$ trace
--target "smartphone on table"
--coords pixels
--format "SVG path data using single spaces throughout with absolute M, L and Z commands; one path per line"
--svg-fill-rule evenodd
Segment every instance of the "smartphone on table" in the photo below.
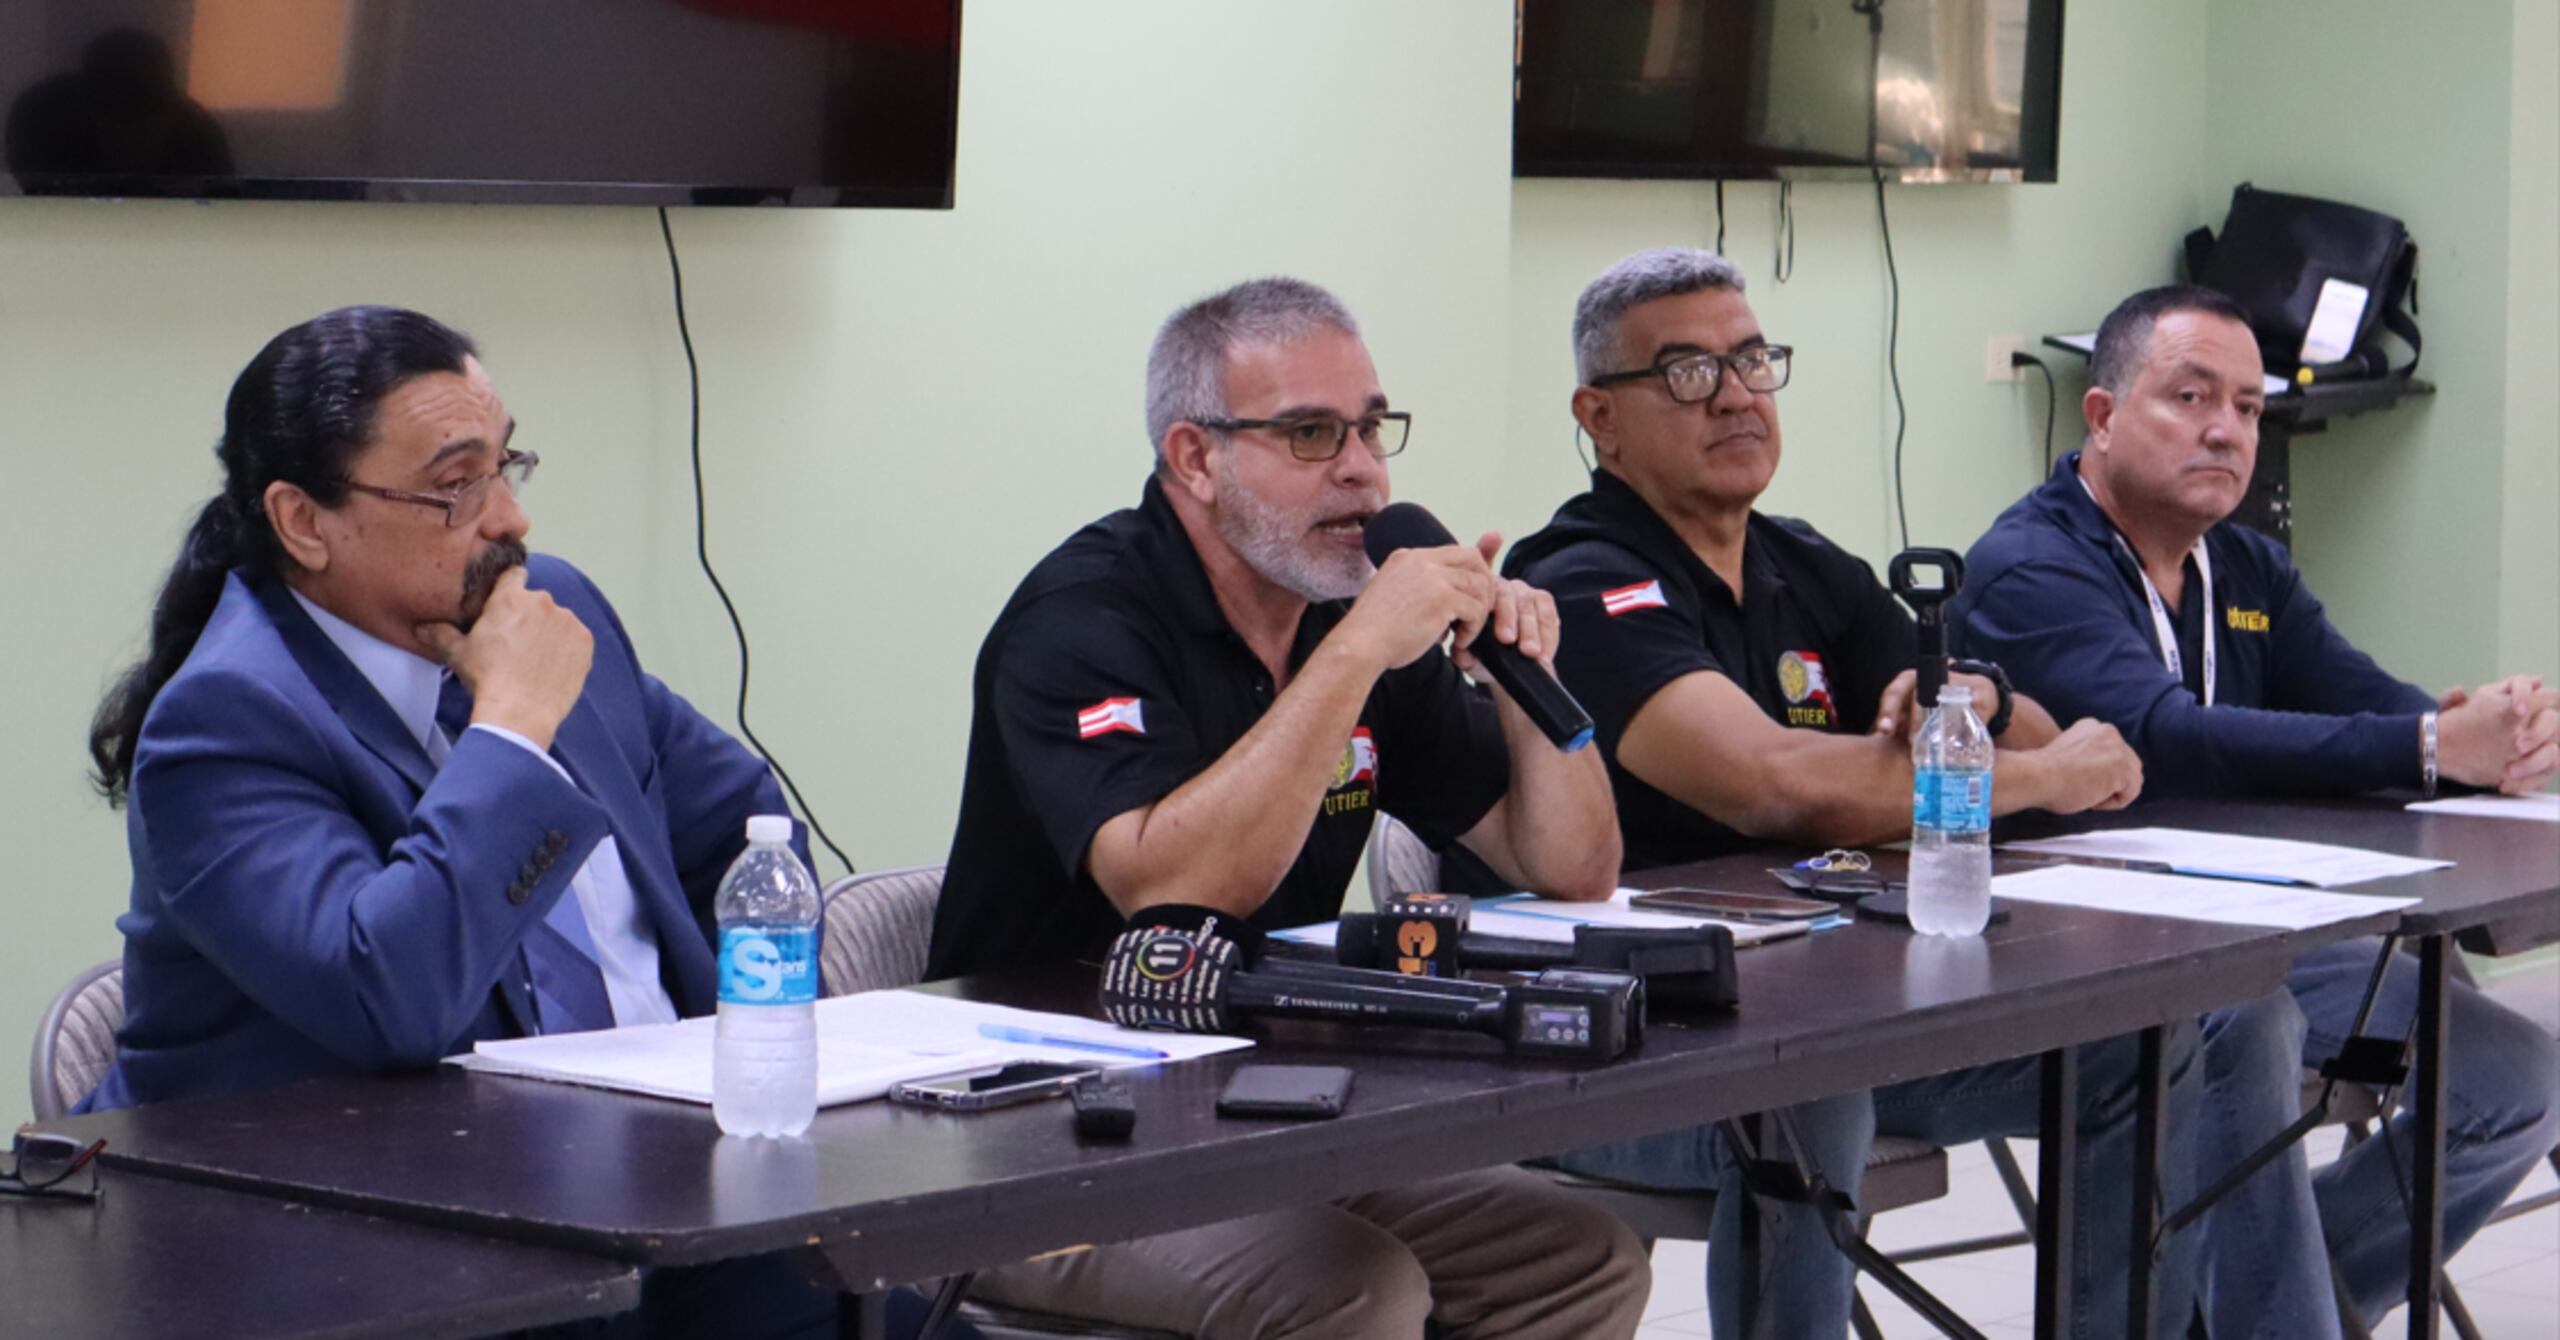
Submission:
M 1078 1081 L 1102 1069 L 1092 1064 L 1021 1061 L 899 1083 L 888 1091 L 892 1101 L 953 1111 L 979 1111 L 1067 1094 Z
M 1632 907 L 1651 911 L 1749 921 L 1779 921 L 1810 920 L 1839 914 L 1841 909 L 1832 903 L 1779 895 L 1720 891 L 1697 888 L 1670 888 L 1636 895 L 1628 903 Z

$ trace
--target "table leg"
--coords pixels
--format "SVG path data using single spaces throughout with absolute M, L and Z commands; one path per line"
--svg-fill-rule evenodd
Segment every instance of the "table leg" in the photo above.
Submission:
M 2413 1102 L 2414 1183 L 2412 1189 L 2408 1309 L 2408 1334 L 2415 1340 L 2433 1340 L 2439 1333 L 2439 1273 L 2442 1267 L 2445 1064 L 2449 1036 L 2445 1000 L 2450 948 L 2449 938 L 2438 934 L 2419 941 L 2420 977 L 2414 1042 L 2416 1051 Z
M 2151 1319 L 2156 1303 L 2153 1269 L 2162 1211 L 2159 1173 L 2164 1107 L 2164 1029 L 2156 1025 L 2140 1032 L 2135 1162 L 2131 1192 L 2131 1234 L 2128 1246 L 2128 1303 L 2126 1335 L 2137 1340 L 2152 1333 Z
M 2074 1183 L 2078 1134 L 2076 1127 L 2077 1052 L 2067 1047 L 2045 1053 L 2041 1059 L 2038 1148 L 2039 1176 L 2034 1229 L 2036 1254 L 2035 1329 L 2038 1340 L 2061 1340 L 2070 1333 L 2073 1266 L 2070 1224 L 2078 1190 Z

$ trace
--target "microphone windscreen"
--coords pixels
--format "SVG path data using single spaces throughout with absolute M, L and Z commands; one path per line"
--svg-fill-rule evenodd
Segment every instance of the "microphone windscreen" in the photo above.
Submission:
M 1191 931 L 1144 925 L 1123 932 L 1113 943 L 1105 959 L 1100 995 L 1104 1016 L 1121 1026 L 1198 1033 L 1227 1032 L 1229 1020 L 1225 1005 L 1227 981 L 1238 969 L 1238 947 L 1216 933 L 1217 924 Z
M 1418 504 L 1400 502 L 1390 504 L 1371 517 L 1364 530 L 1364 548 L 1372 564 L 1383 564 L 1389 555 L 1400 549 L 1444 547 L 1458 543 L 1449 531 L 1430 513 Z

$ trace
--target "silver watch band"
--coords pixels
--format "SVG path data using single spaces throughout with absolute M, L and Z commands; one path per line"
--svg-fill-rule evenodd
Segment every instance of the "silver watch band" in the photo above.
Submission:
M 2430 711 L 2422 714 L 2420 725 L 2422 752 L 2422 787 L 2425 796 L 2431 798 L 2437 794 L 2439 779 L 2438 763 L 2439 729 L 2438 712 Z

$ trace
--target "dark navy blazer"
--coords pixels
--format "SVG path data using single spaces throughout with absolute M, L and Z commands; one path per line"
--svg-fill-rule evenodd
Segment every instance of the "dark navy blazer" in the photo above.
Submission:
M 608 832 L 616 837 L 634 896 L 658 947 L 663 981 L 680 1015 L 704 1015 L 716 1006 L 710 904 L 751 814 L 788 812 L 769 768 L 641 667 L 613 610 L 581 572 L 540 554 L 527 563 L 530 587 L 548 592 L 595 635 L 594 659 L 582 697 L 557 729 L 552 754 L 578 783 L 574 786 L 523 747 L 488 732 L 466 731 L 438 770 L 396 714 L 282 586 L 234 571 L 198 644 L 149 709 L 138 746 L 126 823 L 134 873 L 130 910 L 123 917 L 126 1013 L 116 1064 L 83 1111 L 272 1085 L 306 1078 L 429 1065 L 482 1039 L 524 1034 L 533 1017 L 518 948 Z

